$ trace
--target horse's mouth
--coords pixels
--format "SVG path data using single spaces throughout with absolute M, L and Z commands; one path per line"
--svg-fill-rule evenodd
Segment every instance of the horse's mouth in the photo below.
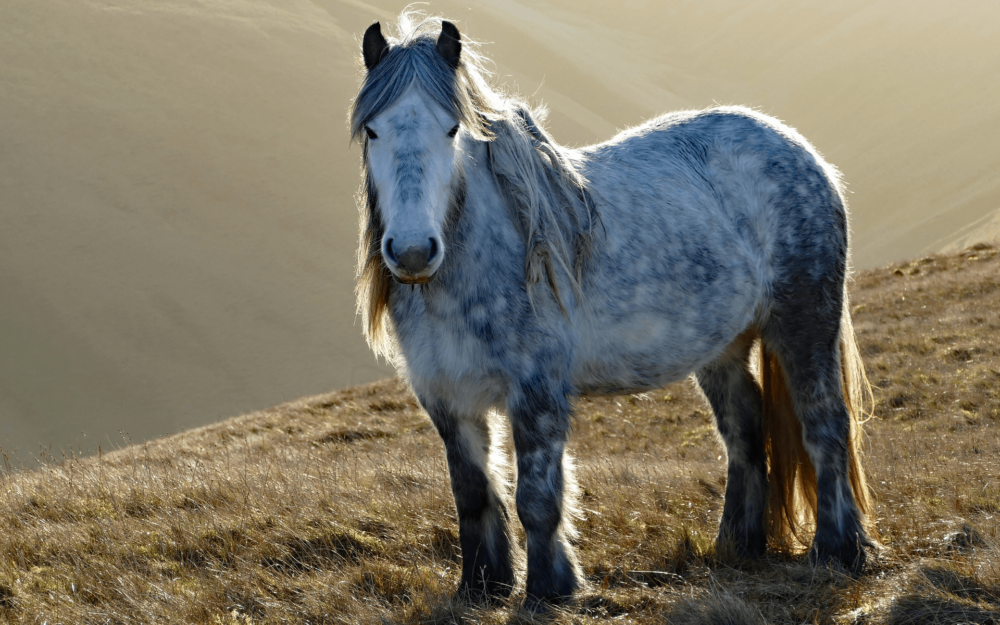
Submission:
M 434 274 L 419 276 L 402 276 L 392 273 L 393 277 L 398 283 L 410 285 L 421 284 L 425 284 L 430 282 L 433 280 Z

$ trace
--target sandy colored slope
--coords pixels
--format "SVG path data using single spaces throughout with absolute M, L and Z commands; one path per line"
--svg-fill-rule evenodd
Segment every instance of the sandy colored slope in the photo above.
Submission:
M 348 152 L 344 128 L 345 110 L 355 84 L 352 38 L 331 15 L 307 2 L 31 2 L 3 4 L 0 77 L 0 284 L 3 306 L 0 310 L 0 443 L 34 451 L 36 442 L 67 446 L 85 430 L 90 449 L 121 428 L 137 440 L 291 397 L 383 376 L 353 325 L 353 253 L 356 237 L 356 152 Z
M 369 355 L 353 317 L 352 284 L 358 151 L 347 149 L 345 110 L 356 89 L 356 38 L 373 19 L 389 20 L 405 3 L 346 0 L 15 0 L 0 8 L 0 445 L 31 453 L 39 442 L 63 447 L 80 438 L 86 449 L 124 429 L 136 440 L 284 400 L 388 375 Z M 999 233 L 994 220 L 1000 201 L 1000 97 L 1000 6 L 995 3 L 891 2 L 617 2 L 550 0 L 539 2 L 444 0 L 429 8 L 455 18 L 463 31 L 485 42 L 504 83 L 551 105 L 551 130 L 565 144 L 588 144 L 665 110 L 729 103 L 751 104 L 794 125 L 843 171 L 851 189 L 856 265 L 866 267 Z

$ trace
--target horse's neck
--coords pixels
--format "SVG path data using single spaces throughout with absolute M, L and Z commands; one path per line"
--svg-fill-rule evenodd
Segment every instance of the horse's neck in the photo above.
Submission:
M 453 265 L 458 273 L 481 272 L 486 266 L 509 261 L 505 256 L 519 254 L 523 261 L 523 246 L 520 242 L 519 234 L 489 166 L 486 143 L 476 142 L 466 155 L 465 170 L 466 183 L 465 204 L 455 226 L 452 256 Z

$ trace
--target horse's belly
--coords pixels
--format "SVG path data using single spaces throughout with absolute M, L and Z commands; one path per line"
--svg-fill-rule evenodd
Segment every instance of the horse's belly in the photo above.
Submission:
M 714 361 L 734 339 L 752 324 L 760 302 L 759 284 L 749 272 L 736 271 L 730 279 L 700 291 L 679 292 L 669 284 L 662 285 L 659 298 L 639 298 L 644 304 L 620 304 L 590 309 L 579 325 L 579 341 L 574 373 L 574 385 L 583 393 L 642 392 L 681 379 Z
M 574 376 L 574 387 L 585 393 L 598 393 L 639 392 L 651 389 L 682 378 L 698 367 L 707 353 L 719 351 L 717 345 L 678 328 L 664 319 L 643 315 L 638 316 L 591 331 L 591 336 L 585 338 L 579 354 Z
M 605 333 L 594 341 L 594 348 L 579 355 L 578 364 L 574 372 L 574 386 L 582 393 L 603 394 L 629 392 L 642 392 L 682 378 L 691 371 L 693 364 L 689 354 L 677 353 L 670 341 L 658 336 L 668 330 L 660 324 L 648 323 L 644 320 L 638 320 L 623 327 L 619 327 Z

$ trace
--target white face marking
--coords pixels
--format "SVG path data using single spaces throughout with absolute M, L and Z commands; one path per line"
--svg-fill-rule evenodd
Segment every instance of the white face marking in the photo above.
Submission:
M 416 87 L 412 85 L 394 104 L 368 123 L 368 164 L 379 198 L 379 208 L 385 224 L 382 251 L 386 264 L 400 282 L 419 283 L 429 281 L 442 262 L 444 255 L 442 232 L 448 211 L 452 183 L 461 155 L 461 135 L 451 137 L 450 132 L 458 122 Z

